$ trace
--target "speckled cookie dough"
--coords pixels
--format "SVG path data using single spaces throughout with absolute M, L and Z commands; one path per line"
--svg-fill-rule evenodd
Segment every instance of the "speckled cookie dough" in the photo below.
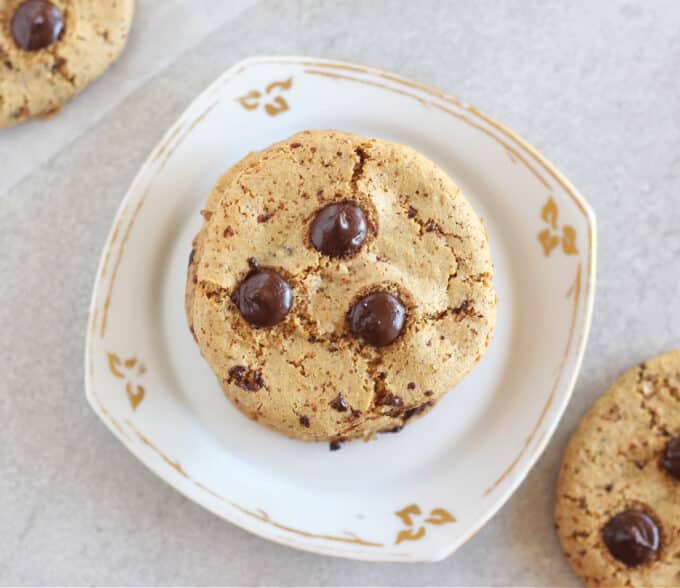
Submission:
M 565 454 L 558 484 L 555 515 L 558 534 L 565 552 L 574 570 L 588 586 L 680 586 L 680 349 L 648 361 L 627 372 L 591 408 L 572 437 Z
M 63 104 L 104 72 L 118 57 L 125 46 L 134 11 L 134 0 L 1 0 L 0 5 L 0 127 L 8 127 L 32 117 L 46 117 L 58 112 Z
M 426 412 L 470 371 L 487 349 L 495 325 L 496 299 L 492 282 L 493 271 L 486 229 L 456 185 L 433 163 L 407 146 L 338 132 L 306 131 L 242 160 L 221 178 L 202 211 L 205 221 L 190 256 L 186 295 L 187 318 L 203 355 L 216 374 L 227 397 L 249 417 L 288 436 L 309 441 L 337 441 L 371 437 L 377 432 L 397 431 L 411 419 Z

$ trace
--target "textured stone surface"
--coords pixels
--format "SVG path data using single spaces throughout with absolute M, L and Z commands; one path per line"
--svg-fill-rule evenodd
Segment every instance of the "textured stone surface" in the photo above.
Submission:
M 0 360 L 1 384 L 0 503 L 2 511 L 0 542 L 0 584 L 98 584 L 455 585 L 577 586 L 552 527 L 553 498 L 561 455 L 578 419 L 625 368 L 680 344 L 680 83 L 680 4 L 673 0 L 541 2 L 428 2 L 344 2 L 291 0 L 259 3 L 234 16 L 211 14 L 214 32 L 177 54 L 167 42 L 171 29 L 138 37 L 134 26 L 126 54 L 107 75 L 112 86 L 125 63 L 142 53 L 172 51 L 173 58 L 129 88 L 127 99 L 113 103 L 88 102 L 106 92 L 106 75 L 52 121 L 34 122 L 0 133 L 0 153 L 11 153 L 31 174 L 0 188 Z M 87 309 L 98 257 L 115 210 L 137 169 L 160 136 L 198 92 L 235 61 L 252 54 L 305 54 L 367 62 L 437 86 L 463 98 L 510 125 L 558 165 L 593 204 L 599 219 L 598 293 L 588 351 L 572 402 L 547 450 L 515 495 L 493 520 L 454 555 L 441 563 L 410 565 L 357 563 L 315 556 L 268 543 L 222 521 L 180 496 L 130 455 L 98 421 L 84 400 L 82 362 Z M 89 131 L 65 142 L 49 128 L 78 109 L 80 128 Z M 39 146 L 46 135 L 61 142 L 57 154 L 35 167 L 31 142 Z M 168 12 L 177 11 L 186 27 L 195 30 L 186 2 L 164 2 L 166 27 L 174 26 Z M 17 134 L 29 136 L 20 158 L 14 151 Z M 3 156 L 0 177 L 13 171 Z M 139 0 L 140 11 L 148 10 L 154 0 Z

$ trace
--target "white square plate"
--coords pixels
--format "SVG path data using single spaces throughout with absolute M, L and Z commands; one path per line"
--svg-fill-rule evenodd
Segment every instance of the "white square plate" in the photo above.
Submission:
M 202 93 L 165 135 L 138 174 L 121 205 L 103 253 L 93 293 L 86 347 L 86 392 L 92 408 L 132 453 L 178 491 L 229 521 L 270 540 L 314 552 L 364 560 L 435 561 L 449 555 L 484 524 L 511 495 L 544 449 L 569 399 L 586 344 L 594 293 L 596 232 L 593 213 L 571 184 L 540 154 L 510 130 L 466 104 L 426 86 L 367 66 L 302 58 L 257 58 L 238 63 Z M 183 307 L 186 265 L 192 239 L 200 225 L 199 211 L 219 176 L 250 151 L 260 149 L 304 129 L 337 129 L 409 144 L 436 162 L 456 181 L 488 227 L 496 271 L 495 283 L 499 297 L 496 333 L 486 356 L 475 370 L 429 414 L 395 435 L 381 435 L 375 442 L 353 442 L 331 453 L 327 444 L 306 444 L 278 436 L 243 417 L 225 398 L 188 332 Z

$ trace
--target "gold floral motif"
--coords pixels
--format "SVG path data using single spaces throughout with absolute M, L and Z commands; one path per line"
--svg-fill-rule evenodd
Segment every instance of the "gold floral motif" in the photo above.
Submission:
M 289 106 L 284 97 L 279 94 L 289 90 L 292 86 L 292 76 L 286 80 L 282 81 L 275 81 L 267 85 L 264 91 L 264 96 L 259 90 L 252 90 L 246 94 L 236 99 L 245 110 L 256 110 L 262 103 L 266 113 L 270 116 L 275 116 L 289 110 Z M 275 93 L 274 97 L 271 93 Z
M 543 248 L 544 253 L 548 258 L 561 241 L 563 252 L 567 255 L 575 255 L 579 252 L 576 246 L 576 233 L 574 228 L 569 225 L 563 225 L 561 239 L 558 230 L 558 218 L 559 214 L 557 205 L 553 198 L 551 196 L 541 210 L 541 219 L 550 226 L 539 233 L 538 238 L 539 242 Z
M 141 385 L 137 384 L 133 381 L 134 376 L 143 376 L 146 372 L 146 368 L 144 364 L 138 361 L 137 357 L 133 357 L 123 360 L 116 353 L 108 352 L 108 363 L 111 373 L 117 378 L 126 380 L 125 387 L 127 396 L 134 412 L 145 396 L 145 388 Z
M 432 509 L 427 517 L 418 525 L 416 521 L 423 514 L 420 508 L 417 504 L 413 503 L 396 512 L 395 515 L 400 518 L 407 528 L 398 532 L 395 542 L 396 545 L 404 541 L 417 541 L 423 538 L 426 533 L 426 524 L 439 526 L 450 523 L 456 522 L 456 518 L 448 511 L 440 507 Z

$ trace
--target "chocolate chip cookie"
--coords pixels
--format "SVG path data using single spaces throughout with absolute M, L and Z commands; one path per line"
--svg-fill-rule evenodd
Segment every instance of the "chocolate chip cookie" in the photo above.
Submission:
M 247 416 L 283 434 L 303 440 L 337 442 L 355 438 L 369 438 L 379 432 L 396 432 L 412 419 L 426 412 L 470 371 L 486 351 L 493 332 L 496 306 L 488 239 L 484 226 L 456 185 L 435 164 L 406 146 L 339 132 L 307 131 L 245 158 L 220 179 L 202 211 L 204 222 L 190 254 L 186 296 L 188 322 L 202 353 L 217 376 L 225 395 Z
M 0 127 L 10 126 L 32 117 L 48 116 L 58 111 L 66 101 L 78 93 L 93 80 L 100 76 L 119 56 L 126 42 L 134 11 L 134 0 L 2 0 L 0 4 Z
M 558 534 L 565 552 L 574 570 L 588 586 L 680 586 L 680 349 L 653 359 L 634 368 L 625 374 L 591 408 L 572 437 L 565 454 L 558 484 L 555 515 Z

